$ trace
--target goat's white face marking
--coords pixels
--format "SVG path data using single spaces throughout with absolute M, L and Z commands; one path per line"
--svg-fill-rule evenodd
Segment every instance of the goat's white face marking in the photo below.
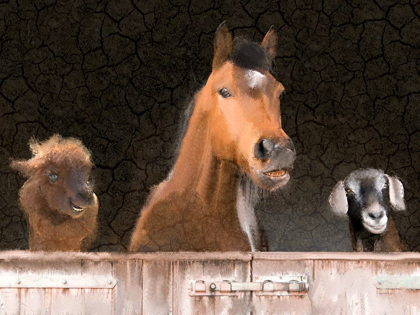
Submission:
M 370 233 L 375 234 L 381 234 L 386 230 L 387 226 L 388 218 L 385 209 L 377 202 L 375 202 L 362 210 L 362 224 Z M 379 219 L 375 219 L 369 215 L 372 214 L 377 216 L 382 213 L 382 217 Z
M 258 71 L 254 70 L 247 70 L 245 74 L 245 77 L 247 80 L 249 87 L 253 89 L 260 87 L 264 84 L 266 80 L 266 76 Z

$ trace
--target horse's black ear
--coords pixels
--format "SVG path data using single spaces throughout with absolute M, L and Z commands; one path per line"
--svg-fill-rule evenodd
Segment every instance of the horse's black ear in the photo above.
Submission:
M 266 34 L 261 44 L 261 45 L 264 49 L 265 50 L 270 63 L 271 64 L 272 64 L 276 55 L 277 47 L 277 35 L 273 25 L 271 26 L 269 30 Z
M 215 34 L 214 45 L 214 56 L 212 65 L 213 69 L 220 67 L 223 63 L 227 61 L 232 48 L 232 38 L 231 34 L 228 29 L 225 21 L 218 26 Z

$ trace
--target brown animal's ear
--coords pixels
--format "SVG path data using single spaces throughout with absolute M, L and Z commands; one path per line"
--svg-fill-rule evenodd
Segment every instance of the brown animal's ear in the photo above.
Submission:
M 339 181 L 335 186 L 332 191 L 329 198 L 329 202 L 334 213 L 341 216 L 345 216 L 347 214 L 348 210 L 348 203 L 343 181 Z
M 228 29 L 225 21 L 218 26 L 215 34 L 214 45 L 214 56 L 212 66 L 213 69 L 217 69 L 219 67 L 225 62 L 227 61 L 232 48 L 232 36 Z
M 396 211 L 403 211 L 407 208 L 405 208 L 404 195 L 404 189 L 403 185 L 400 180 L 396 177 L 385 174 L 388 179 L 389 191 L 389 199 L 391 204 Z
M 18 171 L 20 173 L 24 176 L 29 178 L 32 172 L 32 168 L 30 164 L 30 160 L 28 161 L 12 161 L 10 165 L 11 168 Z
M 277 35 L 274 26 L 271 26 L 269 30 L 266 34 L 261 44 L 262 48 L 263 47 L 267 54 L 270 64 L 272 64 L 276 55 L 277 49 Z
M 39 153 L 40 147 L 41 146 L 39 141 L 34 137 L 32 137 L 29 141 L 29 145 L 31 152 L 33 156 L 37 155 Z

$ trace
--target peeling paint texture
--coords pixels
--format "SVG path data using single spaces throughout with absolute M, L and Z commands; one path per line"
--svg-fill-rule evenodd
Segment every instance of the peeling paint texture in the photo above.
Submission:
M 234 35 L 242 35 L 259 42 L 272 24 L 279 33 L 279 48 L 273 72 L 286 89 L 282 102 L 283 128 L 293 140 L 298 154 L 290 183 L 280 192 L 266 197 L 257 207 L 257 215 L 265 227 L 271 251 L 351 251 L 347 220 L 335 217 L 329 209 L 328 197 L 334 184 L 355 169 L 363 167 L 379 168 L 400 177 L 405 187 L 407 211 L 394 216 L 397 227 L 411 250 L 420 251 L 419 170 L 420 166 L 420 2 L 413 0 L 355 1 L 351 0 L 237 1 L 228 4 L 217 0 L 195 1 L 136 1 L 50 0 L 26 1 L 0 0 L 0 249 L 28 249 L 27 226 L 16 200 L 24 179 L 9 168 L 10 158 L 26 159 L 30 158 L 27 142 L 32 135 L 43 141 L 55 133 L 80 139 L 93 152 L 95 191 L 99 199 L 99 235 L 93 251 L 125 251 L 139 213 L 151 188 L 166 177 L 172 167 L 186 107 L 193 94 L 201 87 L 211 71 L 213 33 L 221 21 L 226 20 Z

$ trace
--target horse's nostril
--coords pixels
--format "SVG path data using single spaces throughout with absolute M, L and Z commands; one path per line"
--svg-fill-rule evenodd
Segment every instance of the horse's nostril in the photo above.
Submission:
M 275 147 L 275 145 L 273 141 L 269 139 L 262 139 L 256 144 L 255 149 L 255 157 L 260 158 L 258 159 L 268 158 L 271 154 L 273 151 Z
M 273 151 L 274 147 L 274 145 L 273 141 L 267 139 L 263 139 L 261 142 L 262 149 L 268 154 L 269 154 Z

